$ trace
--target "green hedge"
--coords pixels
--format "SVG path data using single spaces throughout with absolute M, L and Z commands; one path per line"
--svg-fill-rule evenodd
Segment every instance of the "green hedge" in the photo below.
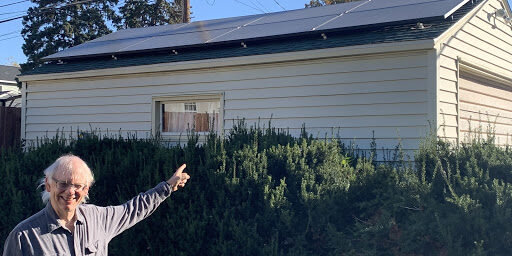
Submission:
M 16 224 L 43 208 L 36 185 L 45 168 L 61 155 L 70 152 L 82 157 L 93 169 L 97 181 L 90 191 L 91 203 L 102 206 L 122 203 L 138 193 L 146 190 L 169 177 L 177 166 L 185 162 L 192 178 L 185 188 L 174 194 L 150 217 L 114 239 L 110 244 L 110 255 L 469 255 L 509 255 L 512 250 L 512 172 L 512 154 L 509 148 L 496 147 L 491 140 L 478 140 L 458 148 L 437 140 L 425 140 L 417 154 L 414 163 L 400 162 L 386 165 L 376 163 L 373 155 L 366 159 L 356 157 L 335 140 L 313 140 L 305 134 L 299 139 L 273 129 L 254 129 L 239 125 L 226 139 L 220 139 L 212 134 L 206 144 L 198 145 L 196 136 L 190 136 L 188 144 L 182 147 L 165 147 L 156 139 L 143 140 L 134 138 L 104 138 L 84 133 L 79 139 L 68 141 L 59 137 L 42 141 L 38 146 L 25 152 L 13 149 L 1 152 L 0 161 L 0 220 L 0 238 L 2 242 Z

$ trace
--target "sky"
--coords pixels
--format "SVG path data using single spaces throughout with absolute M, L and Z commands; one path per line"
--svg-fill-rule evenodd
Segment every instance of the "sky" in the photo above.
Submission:
M 275 12 L 304 8 L 305 4 L 310 0 L 191 0 L 192 21 L 208 20 L 212 19 L 241 16 L 256 14 Z M 22 63 L 26 62 L 26 58 L 22 51 L 21 47 L 24 42 L 20 34 L 22 27 L 21 19 L 16 20 L 0 23 L 0 65 L 12 65 L 15 63 Z M 26 10 L 32 5 L 29 0 L 0 0 L 0 21 L 19 16 L 24 15 Z M 512 5 L 512 0 L 508 0 L 510 5 Z
M 305 4 L 310 0 L 191 0 L 192 21 L 208 20 L 212 19 L 241 16 L 256 14 L 275 12 L 304 8 Z M 20 34 L 22 27 L 21 19 L 0 23 L 0 65 L 11 65 L 14 63 L 22 63 L 26 62 L 26 58 L 21 48 L 23 40 Z M 19 16 L 24 15 L 26 10 L 31 6 L 30 1 L 18 0 L 0 0 L 0 21 Z

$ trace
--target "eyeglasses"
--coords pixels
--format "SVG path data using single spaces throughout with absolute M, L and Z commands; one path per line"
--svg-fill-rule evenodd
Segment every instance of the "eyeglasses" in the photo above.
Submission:
M 56 184 L 58 189 L 61 190 L 66 190 L 71 187 L 77 192 L 80 192 L 88 185 L 84 184 L 74 184 L 59 180 L 52 177 L 53 180 Z

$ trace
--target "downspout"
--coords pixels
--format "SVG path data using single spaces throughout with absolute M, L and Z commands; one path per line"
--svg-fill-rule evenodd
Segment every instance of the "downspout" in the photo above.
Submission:
M 27 89 L 28 85 L 27 82 L 22 82 L 22 86 L 21 91 L 22 98 L 21 103 L 22 103 L 21 112 L 21 129 L 20 136 L 21 142 L 25 141 L 26 143 L 26 118 L 27 98 Z
M 457 105 L 456 109 L 457 113 L 456 119 L 457 123 L 457 146 L 459 146 L 461 142 L 461 134 L 460 115 L 460 88 L 459 90 L 460 82 L 460 58 L 459 56 L 456 60 L 456 101 Z

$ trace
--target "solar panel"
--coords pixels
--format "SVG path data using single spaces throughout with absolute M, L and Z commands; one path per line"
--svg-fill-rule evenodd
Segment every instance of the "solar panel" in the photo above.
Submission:
M 312 8 L 309 8 L 271 13 L 264 15 L 264 19 L 262 19 L 250 24 L 252 25 L 256 25 L 273 23 L 277 23 L 287 21 L 292 21 L 304 19 L 307 19 L 325 16 L 338 15 L 355 7 L 361 3 L 361 1 L 354 2 L 349 2 L 342 4 L 331 5 Z
M 251 15 L 253 16 L 248 16 L 196 22 L 188 24 L 184 24 L 165 30 L 160 31 L 160 33 L 155 34 L 151 37 L 130 46 L 119 49 L 115 52 L 129 52 L 163 48 L 168 48 L 186 45 L 194 45 L 206 43 L 227 33 L 261 18 L 262 15 Z
M 364 0 L 326 6 L 273 13 L 194 22 L 187 24 L 180 24 L 121 30 L 75 47 L 70 48 L 44 58 L 46 60 L 61 59 L 154 50 L 167 49 L 213 43 L 218 43 L 259 38 L 266 38 L 290 34 L 307 33 L 314 31 L 336 30 L 387 23 L 415 20 L 427 18 L 440 17 L 445 18 L 469 0 Z
M 451 9 L 455 8 L 461 3 L 466 3 L 468 0 L 403 0 L 381 1 L 374 1 L 369 1 L 369 3 L 358 8 L 353 12 L 362 12 L 370 10 L 381 10 L 388 9 L 401 10 L 398 8 L 404 8 L 415 7 L 414 9 L 417 15 L 420 16 L 431 17 L 428 15 L 442 16 L 446 13 L 449 13 Z
M 353 27 L 409 20 L 416 20 L 433 17 L 443 17 L 446 13 L 450 11 L 462 1 L 456 0 L 437 0 L 433 1 L 417 0 L 403 0 L 381 1 L 377 1 L 369 1 L 365 4 L 360 6 L 354 10 L 331 21 L 318 27 L 318 29 L 325 30 Z
M 114 53 L 118 51 L 118 50 L 143 41 L 147 39 L 144 38 L 127 38 L 129 39 L 117 40 L 113 43 L 110 41 L 101 41 L 92 43 L 92 42 L 87 43 L 76 46 L 59 52 L 49 56 L 45 58 L 58 59 L 62 59 L 69 58 L 75 56 L 100 55 L 109 55 Z
M 149 37 L 154 36 L 174 30 L 187 25 L 188 24 L 172 24 L 170 25 L 166 25 L 150 27 L 140 28 L 124 29 L 101 37 L 91 41 L 90 42 L 110 41 L 141 37 Z
M 186 33 L 186 37 L 182 34 L 178 34 L 162 35 L 149 38 L 137 44 L 135 44 L 119 50 L 118 52 L 127 51 L 139 51 L 153 49 L 166 48 L 187 45 L 199 44 L 207 42 L 207 41 L 222 35 L 233 29 L 231 28 L 227 28 L 225 29 L 209 30 L 201 31 L 197 31 Z
M 315 17 L 312 18 L 278 22 L 274 23 L 266 23 L 251 25 L 241 28 L 216 39 L 211 42 L 231 41 L 236 40 L 241 40 L 253 38 L 259 38 L 275 36 L 287 34 L 292 34 L 305 32 L 310 30 L 317 25 L 337 16 L 338 15 L 331 15 L 327 16 Z

